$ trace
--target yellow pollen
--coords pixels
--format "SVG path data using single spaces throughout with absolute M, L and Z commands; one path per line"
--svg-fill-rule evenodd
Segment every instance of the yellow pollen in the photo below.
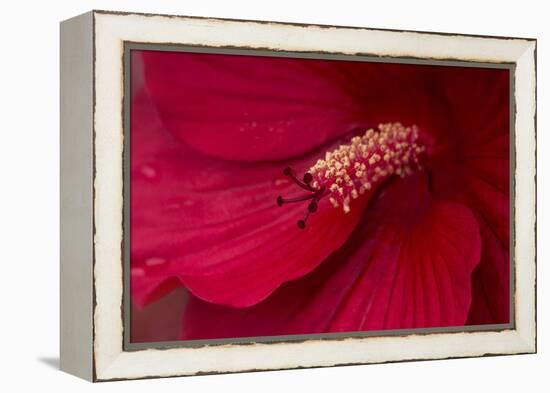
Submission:
M 426 149 L 419 139 L 419 133 L 416 126 L 406 127 L 398 123 L 387 123 L 379 125 L 377 130 L 369 129 L 361 136 L 355 136 L 351 139 L 349 144 L 343 144 L 334 150 L 326 153 L 324 158 L 317 161 L 308 171 L 313 177 L 313 183 L 316 187 L 323 186 L 330 194 L 329 202 L 335 207 L 341 207 L 347 214 L 351 209 L 350 202 L 361 195 L 371 190 L 389 176 L 394 174 L 401 177 L 412 174 L 414 170 L 421 170 L 421 158 Z

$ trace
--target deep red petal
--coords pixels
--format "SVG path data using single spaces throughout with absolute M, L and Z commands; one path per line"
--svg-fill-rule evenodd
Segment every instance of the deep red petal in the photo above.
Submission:
M 280 160 L 300 155 L 347 132 L 361 121 L 358 111 L 359 107 L 349 91 L 350 81 L 343 82 L 334 61 L 328 61 L 252 56 L 224 55 L 150 51 L 143 51 L 135 56 L 141 55 L 145 65 L 147 86 L 166 128 L 187 144 L 200 152 L 230 160 L 250 161 Z
M 468 319 L 469 325 L 508 323 L 510 320 L 510 277 L 509 273 L 510 259 L 508 248 L 500 242 L 495 234 L 485 223 L 480 224 L 483 245 L 481 263 L 475 271 L 472 277 L 473 291 L 473 299 Z
M 280 194 L 291 196 L 297 190 L 282 174 L 283 165 L 276 163 L 253 164 L 233 163 L 204 156 L 189 148 L 168 133 L 159 120 L 144 89 L 134 89 L 132 108 L 131 228 L 132 290 L 134 301 L 140 305 L 150 301 L 162 291 L 171 288 L 176 278 L 197 296 L 208 301 L 239 307 L 249 306 L 262 300 L 284 282 L 301 276 L 311 271 L 331 253 L 343 244 L 359 219 L 366 197 L 352 207 L 356 213 L 346 215 L 340 210 L 335 209 L 325 200 L 321 201 L 318 211 L 311 217 L 305 230 L 298 229 L 295 222 L 305 215 L 307 204 L 286 205 L 281 208 L 276 205 L 276 197 Z M 318 157 L 314 155 L 285 163 L 294 167 L 298 171 L 307 169 Z
M 401 122 L 405 124 L 414 124 L 435 134 L 454 132 L 452 111 L 453 107 L 445 89 L 448 80 L 457 80 L 478 78 L 475 69 L 414 65 L 252 56 L 224 55 L 153 51 L 141 51 L 134 54 L 134 61 L 143 61 L 146 73 L 146 84 L 165 127 L 186 144 L 203 153 L 230 160 L 247 161 L 281 160 L 303 154 L 358 127 L 371 126 L 383 122 Z
M 471 299 L 470 275 L 479 262 L 481 243 L 476 221 L 471 212 L 463 205 L 432 200 L 427 191 L 425 181 L 420 177 L 395 182 L 374 201 L 363 218 L 362 223 L 346 244 L 310 275 L 286 284 L 263 302 L 247 309 L 237 310 L 210 304 L 192 297 L 184 314 L 182 339 L 188 339 L 316 333 L 329 332 L 450 326 L 465 324 Z
M 489 69 L 466 69 L 450 78 L 441 71 L 439 76 L 434 72 L 434 77 L 445 90 L 444 98 L 452 109 L 450 116 L 452 128 L 442 136 L 452 139 L 451 148 L 442 152 L 442 156 L 435 158 L 433 166 L 433 179 L 434 189 L 438 195 L 464 203 L 474 212 L 480 227 L 483 245 L 481 263 L 473 275 L 474 285 L 471 315 L 468 323 L 475 324 L 508 323 L 509 317 L 510 263 L 509 259 L 510 213 L 510 103 L 509 71 Z

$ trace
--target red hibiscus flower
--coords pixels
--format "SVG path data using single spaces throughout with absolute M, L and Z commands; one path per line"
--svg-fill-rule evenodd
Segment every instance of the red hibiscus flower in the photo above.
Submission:
M 509 71 L 499 69 L 223 55 L 135 50 L 132 55 L 131 142 L 131 292 L 134 305 L 132 332 L 143 331 L 138 324 L 149 324 L 150 331 L 142 337 L 133 333 L 132 341 L 218 338 L 508 323 L 509 311 Z M 160 321 L 173 320 L 177 316 L 178 333 Z

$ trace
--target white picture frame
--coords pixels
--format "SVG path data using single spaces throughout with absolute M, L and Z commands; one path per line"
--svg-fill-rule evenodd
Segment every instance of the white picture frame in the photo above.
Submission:
M 90 381 L 98 381 L 326 366 L 529 353 L 536 351 L 536 39 L 490 37 L 362 28 L 304 25 L 177 16 L 92 11 L 61 23 L 61 358 L 61 369 Z M 304 341 L 267 343 L 261 342 L 162 348 L 126 348 L 124 338 L 125 323 L 124 308 L 124 143 L 124 56 L 126 43 L 136 43 L 308 53 L 325 53 L 349 56 L 366 55 L 387 59 L 407 58 L 425 62 L 448 61 L 506 64 L 513 68 L 514 138 L 515 169 L 512 173 L 514 237 L 512 254 L 514 263 L 513 322 L 508 328 L 495 330 L 433 332 L 326 339 L 312 337 Z

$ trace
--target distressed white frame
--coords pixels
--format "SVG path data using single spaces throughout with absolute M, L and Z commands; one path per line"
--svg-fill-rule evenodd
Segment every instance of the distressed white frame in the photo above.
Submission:
M 536 313 L 535 306 L 536 260 L 535 250 L 536 200 L 535 160 L 536 146 L 536 41 L 531 39 L 516 39 L 334 27 L 312 26 L 153 15 L 90 12 L 71 21 L 91 21 L 92 59 L 94 63 L 91 88 L 94 103 L 91 158 L 95 168 L 91 174 L 93 181 L 93 270 L 92 293 L 82 294 L 86 303 L 81 312 L 93 312 L 93 329 L 75 337 L 91 338 L 91 353 L 74 349 L 75 342 L 62 348 L 62 368 L 91 380 L 129 379 L 156 376 L 173 376 L 210 373 L 326 366 L 353 363 L 365 363 L 503 354 L 532 353 L 536 351 Z M 123 224 L 123 54 L 125 41 L 148 43 L 166 43 L 190 45 L 246 47 L 306 52 L 331 52 L 343 54 L 370 54 L 379 56 L 515 63 L 515 143 L 516 159 L 515 202 L 515 329 L 500 331 L 438 333 L 419 335 L 376 337 L 357 337 L 340 340 L 308 340 L 302 343 L 280 343 L 244 345 L 232 344 L 194 348 L 150 349 L 127 352 L 123 351 L 123 322 L 121 311 L 123 292 L 122 248 Z M 64 357 L 77 364 L 64 366 Z M 62 316 L 62 328 L 71 322 Z M 65 306 L 68 316 L 72 303 Z

